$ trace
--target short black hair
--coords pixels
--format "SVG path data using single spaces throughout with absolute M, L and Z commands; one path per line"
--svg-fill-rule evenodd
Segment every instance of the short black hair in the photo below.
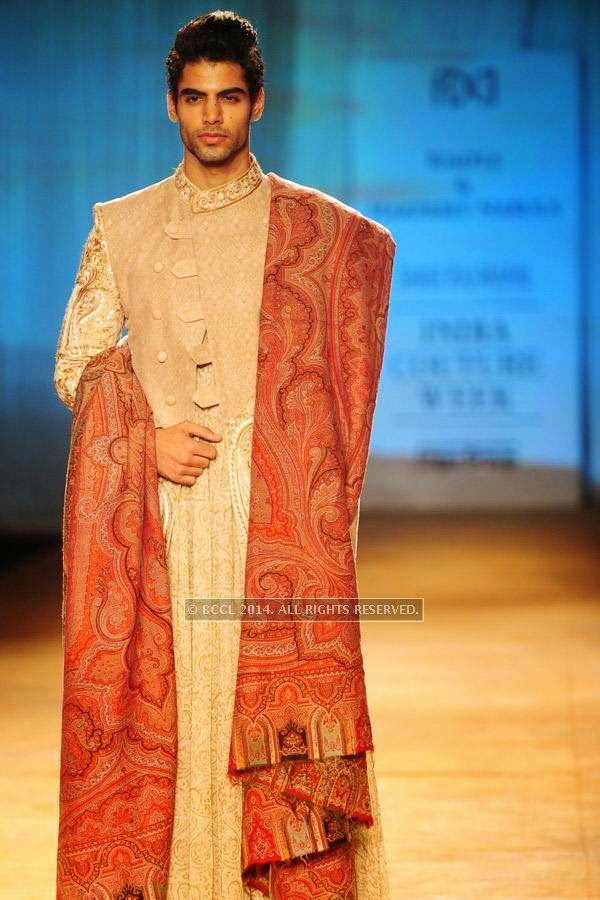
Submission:
M 216 10 L 191 21 L 178 30 L 175 41 L 166 58 L 167 80 L 168 88 L 174 101 L 177 101 L 179 84 L 186 63 L 204 59 L 212 61 L 225 61 L 237 63 L 241 66 L 248 86 L 251 104 L 264 84 L 264 62 L 258 44 L 258 33 L 250 21 L 230 10 Z

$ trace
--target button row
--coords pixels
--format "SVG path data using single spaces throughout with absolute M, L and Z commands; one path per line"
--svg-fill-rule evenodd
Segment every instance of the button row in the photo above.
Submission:
M 200 327 L 198 342 L 192 347 L 191 355 L 198 366 L 204 366 L 212 362 L 212 354 L 208 340 L 204 340 L 206 333 L 206 326 L 204 322 Z M 193 402 L 201 408 L 210 408 L 220 404 L 218 392 L 216 385 L 212 384 L 196 389 L 192 397 Z M 203 318 L 202 307 L 197 303 L 188 303 L 177 308 L 176 314 L 182 322 L 201 322 Z M 171 271 L 177 278 L 189 277 L 197 274 L 197 263 L 195 258 L 184 258 L 174 264 Z M 165 228 L 166 233 L 173 237 L 186 237 L 186 224 L 182 222 L 169 222 Z M 158 260 L 153 263 L 153 271 L 160 274 L 164 269 L 164 264 Z M 169 393 L 165 398 L 165 403 L 170 406 L 176 405 L 176 397 Z M 152 315 L 155 320 L 160 320 L 163 312 L 158 308 L 152 308 Z M 162 350 L 157 353 L 158 362 L 165 362 L 167 358 L 167 352 Z

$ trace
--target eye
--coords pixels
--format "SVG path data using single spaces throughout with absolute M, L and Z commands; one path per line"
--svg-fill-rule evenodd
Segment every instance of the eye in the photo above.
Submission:
M 225 95 L 224 99 L 233 101 L 234 102 L 238 102 L 239 97 L 238 99 L 237 95 L 233 94 L 229 95 Z
M 186 98 L 186 103 L 192 103 L 199 99 L 197 95 L 187 95 Z

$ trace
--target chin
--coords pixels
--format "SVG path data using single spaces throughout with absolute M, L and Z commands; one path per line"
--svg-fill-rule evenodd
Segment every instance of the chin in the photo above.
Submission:
M 201 161 L 227 161 L 232 155 L 232 149 L 228 146 L 205 146 L 201 145 L 196 147 L 193 154 Z

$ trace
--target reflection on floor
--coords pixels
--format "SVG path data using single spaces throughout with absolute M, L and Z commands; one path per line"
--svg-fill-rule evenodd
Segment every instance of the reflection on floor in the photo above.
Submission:
M 362 597 L 421 596 L 425 598 L 425 622 L 362 622 L 367 687 L 376 746 L 375 756 L 394 900 L 515 900 L 600 897 L 600 517 L 593 513 L 369 516 L 361 515 L 359 538 L 359 574 Z M 60 543 L 41 541 L 28 554 L 9 551 L 9 563 L 0 576 L 3 621 L 0 666 L 3 739 L 1 745 L 0 787 L 2 798 L 0 897 L 39 899 L 54 896 L 62 661 L 60 635 Z

